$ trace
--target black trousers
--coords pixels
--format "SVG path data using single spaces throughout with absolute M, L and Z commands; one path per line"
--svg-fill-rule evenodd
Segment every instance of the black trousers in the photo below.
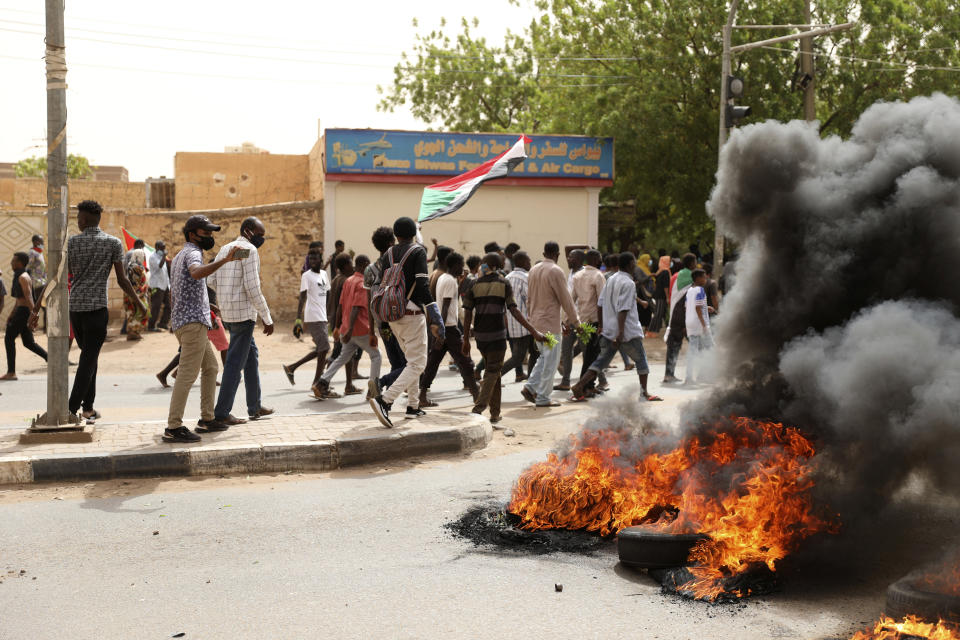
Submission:
M 443 344 L 438 347 L 435 343 L 435 338 L 431 337 L 427 363 L 424 371 L 421 376 L 420 385 L 421 390 L 428 390 L 434 380 L 444 356 L 449 353 L 458 366 L 463 382 L 467 387 L 474 388 L 476 383 L 471 359 L 462 353 L 462 334 L 457 326 L 446 326 Z
M 592 335 L 590 340 L 583 348 L 582 365 L 580 375 L 581 379 L 585 375 L 590 366 L 599 355 L 601 351 L 600 340 L 601 336 L 598 323 L 588 323 L 599 330 Z M 592 382 L 590 386 L 594 386 Z
M 32 331 L 28 327 L 30 313 L 27 307 L 20 306 L 13 309 L 8 319 L 4 341 L 7 360 L 7 373 L 16 373 L 16 338 L 20 337 L 22 342 L 25 347 L 47 361 L 47 352 L 35 342 Z
M 171 312 L 170 293 L 169 289 L 159 289 L 155 288 L 150 290 L 150 317 L 148 325 L 148 329 L 152 330 L 158 326 L 162 329 L 168 328 Z
M 106 308 L 91 311 L 71 312 L 70 318 L 77 344 L 81 352 L 72 390 L 68 402 L 68 407 L 71 413 L 76 413 L 81 407 L 86 411 L 92 411 L 96 394 L 96 382 L 99 354 L 107 334 L 108 312 Z
M 529 352 L 530 356 L 527 371 L 528 377 L 534 365 L 539 357 L 539 350 L 535 348 L 533 336 L 529 335 L 518 338 L 508 338 L 511 352 L 511 356 L 502 366 L 501 373 L 505 374 L 511 369 L 515 369 L 516 375 L 519 376 L 523 373 L 523 363 L 524 359 Z
M 667 339 L 666 365 L 665 370 L 665 377 L 675 376 L 675 371 L 684 338 L 685 330 L 675 330 L 671 329 Z

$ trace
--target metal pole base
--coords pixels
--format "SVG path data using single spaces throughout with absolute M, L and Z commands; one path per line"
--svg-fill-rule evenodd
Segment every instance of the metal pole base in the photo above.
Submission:
M 19 436 L 19 444 L 73 443 L 88 443 L 93 441 L 94 428 L 93 424 L 78 420 L 75 416 L 70 416 L 65 424 L 57 420 L 51 421 L 55 424 L 48 424 L 47 413 L 32 419 L 31 426 Z

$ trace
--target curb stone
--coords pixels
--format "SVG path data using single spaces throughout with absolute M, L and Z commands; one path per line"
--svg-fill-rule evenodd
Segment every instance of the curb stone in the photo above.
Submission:
M 118 478 L 166 477 L 311 471 L 327 471 L 345 467 L 437 454 L 464 453 L 485 447 L 492 439 L 492 426 L 486 418 L 472 414 L 449 413 L 456 426 L 423 430 L 383 430 L 369 435 L 343 435 L 337 438 L 294 442 L 271 442 L 244 444 L 217 443 L 171 447 L 167 450 L 99 452 L 39 456 L 21 455 L 0 457 L 0 485 L 66 481 L 102 480 Z

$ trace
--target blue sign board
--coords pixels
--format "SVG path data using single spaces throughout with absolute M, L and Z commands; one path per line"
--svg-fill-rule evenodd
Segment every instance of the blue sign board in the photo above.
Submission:
M 350 129 L 326 129 L 325 134 L 325 171 L 330 174 L 399 175 L 458 175 L 494 158 L 514 145 L 520 134 L 471 134 Z M 614 151 L 613 138 L 599 138 L 576 136 L 533 135 L 526 147 L 528 158 L 510 174 L 516 177 L 585 179 L 603 181 L 613 181 Z

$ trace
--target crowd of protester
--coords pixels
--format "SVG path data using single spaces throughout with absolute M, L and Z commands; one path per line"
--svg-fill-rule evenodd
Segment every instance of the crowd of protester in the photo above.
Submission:
M 648 367 L 644 339 L 662 336 L 667 345 L 664 384 L 696 382 L 703 354 L 713 346 L 710 322 L 735 271 L 729 270 L 726 283 L 713 281 L 711 265 L 694 244 L 688 253 L 643 252 L 638 249 L 603 255 L 597 248 L 545 242 L 542 249 L 488 242 L 482 255 L 465 256 L 433 239 L 431 253 L 418 239 L 417 223 L 405 216 L 373 232 L 374 259 L 347 250 L 340 240 L 325 261 L 323 242 L 310 242 L 302 265 L 294 337 L 312 340 L 310 352 L 282 369 L 291 385 L 300 366 L 316 361 L 309 387 L 317 401 L 340 397 L 332 384 L 343 369 L 343 395 L 364 393 L 353 383 L 366 378 L 366 397 L 377 420 L 385 427 L 394 427 L 396 400 L 406 394 L 403 418 L 418 418 L 435 405 L 429 391 L 445 359 L 457 370 L 478 414 L 487 412 L 492 423 L 500 422 L 502 377 L 512 371 L 524 399 L 539 408 L 557 407 L 557 391 L 580 403 L 609 389 L 605 373 L 619 354 L 625 370 L 637 373 L 642 400 L 661 400 L 648 391 Z M 274 413 L 262 404 L 256 331 L 258 320 L 266 337 L 274 332 L 273 316 L 261 289 L 259 253 L 267 231 L 258 218 L 244 219 L 238 236 L 209 258 L 221 227 L 203 215 L 190 216 L 183 228 L 184 247 L 171 259 L 161 239 L 150 253 L 140 239 L 124 254 L 120 241 L 99 229 L 101 206 L 91 200 L 78 204 L 79 234 L 68 239 L 71 336 L 75 335 L 81 355 L 68 405 L 77 420 L 100 418 L 95 408 L 97 361 L 107 332 L 107 282 L 112 269 L 124 294 L 124 332 L 129 340 L 140 340 L 144 331 L 172 331 L 181 347 L 157 378 L 164 387 L 174 378 L 164 442 L 197 442 L 203 433 L 220 431 Z M 31 337 L 39 321 L 46 278 L 41 236 L 34 236 L 32 250 L 13 256 L 12 305 L 6 328 L 7 380 L 16 380 L 16 339 L 45 360 L 47 354 Z M 187 395 L 199 376 L 202 412 L 193 431 L 183 423 Z M 244 384 L 247 420 L 232 414 L 241 379 Z M 689 342 L 685 381 L 675 375 L 683 340 Z M 365 352 L 369 360 L 368 376 L 361 375 L 356 365 Z M 0 311 L 7 291 L 0 279 Z

